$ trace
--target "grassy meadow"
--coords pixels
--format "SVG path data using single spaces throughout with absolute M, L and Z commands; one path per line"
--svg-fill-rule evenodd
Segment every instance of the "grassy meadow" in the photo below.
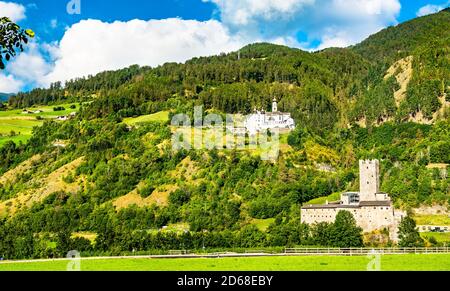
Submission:
M 446 226 L 450 226 L 450 216 L 449 216 L 445 214 L 436 214 L 434 215 L 415 215 L 414 218 L 417 224 L 420 225 L 429 225 Z
M 87 259 L 80 262 L 81 271 L 366 271 L 373 259 L 363 256 L 346 257 L 342 256 L 290 256 L 288 257 L 260 257 L 238 258 L 220 258 L 170 259 L 132 258 L 98 259 Z M 450 254 L 412 254 L 410 255 L 392 255 L 380 256 L 380 271 L 434 271 L 450 270 Z M 67 270 L 68 260 L 60 260 L 56 261 L 40 261 L 25 263 L 0 263 L 0 271 L 62 271 Z
M 122 121 L 128 125 L 133 126 L 139 123 L 150 122 L 165 122 L 169 120 L 169 111 L 162 111 L 154 114 L 139 116 L 140 117 L 126 118 Z
M 438 243 L 445 243 L 448 245 L 450 245 L 450 233 L 446 233 L 428 232 L 422 232 L 424 233 L 420 233 L 421 237 L 427 240 L 428 240 L 432 237 L 434 237 Z
M 8 141 L 12 141 L 16 143 L 26 143 L 32 135 L 32 129 L 37 126 L 41 126 L 43 124 L 43 120 L 37 120 L 38 116 L 44 119 L 53 119 L 61 116 L 68 115 L 73 112 L 78 112 L 80 107 L 78 103 L 74 103 L 70 104 L 65 104 L 57 105 L 65 108 L 65 110 L 59 111 L 55 111 L 52 109 L 56 106 L 39 106 L 27 108 L 26 109 L 34 112 L 40 110 L 43 112 L 32 114 L 23 114 L 21 109 L 14 110 L 0 111 L 0 147 Z M 69 108 L 73 105 L 74 109 Z

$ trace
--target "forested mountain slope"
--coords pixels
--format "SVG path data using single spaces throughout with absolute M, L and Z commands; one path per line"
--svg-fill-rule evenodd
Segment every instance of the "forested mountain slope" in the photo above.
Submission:
M 358 190 L 358 159 L 376 158 L 381 160 L 381 188 L 392 196 L 397 207 L 407 209 L 426 204 L 448 205 L 450 181 L 446 168 L 450 161 L 450 122 L 448 109 L 450 71 L 449 10 L 382 31 L 355 47 L 339 49 L 334 48 L 312 53 L 266 43 L 249 45 L 234 53 L 192 59 L 184 64 L 169 63 L 156 68 L 132 67 L 70 82 L 12 96 L 9 107 L 22 108 L 36 104 L 72 101 L 84 101 L 76 118 L 64 122 L 46 121 L 42 127 L 35 128 L 33 136 L 25 146 L 9 142 L 0 148 L 0 255 L 11 258 L 63 256 L 67 248 L 90 252 L 120 253 L 135 250 L 200 248 L 203 243 L 208 247 L 234 247 L 253 248 L 266 246 L 331 245 L 323 229 L 311 228 L 299 222 L 299 206 L 316 198 L 336 199 L 341 191 Z M 294 132 L 281 136 L 281 154 L 277 161 L 261 161 L 258 150 L 173 150 L 171 144 L 173 128 L 168 119 L 149 116 L 152 121 L 129 127 L 123 119 L 161 112 L 193 114 L 194 105 L 204 105 L 205 109 L 221 113 L 250 113 L 255 107 L 269 109 L 274 97 L 278 98 L 280 110 L 291 112 L 298 125 Z M 85 238 L 94 239 L 93 245 Z

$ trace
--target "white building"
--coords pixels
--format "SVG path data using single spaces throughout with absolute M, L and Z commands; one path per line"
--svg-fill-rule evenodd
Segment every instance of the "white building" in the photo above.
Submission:
M 278 107 L 277 100 L 274 98 L 272 106 L 272 112 L 259 111 L 255 109 L 254 113 L 248 116 L 245 122 L 245 127 L 250 134 L 255 134 L 259 132 L 263 132 L 269 129 L 284 129 L 293 130 L 295 127 L 295 122 L 290 113 L 279 112 Z
M 301 216 L 302 223 L 313 224 L 323 222 L 333 223 L 339 211 L 344 210 L 348 211 L 353 214 L 357 224 L 366 232 L 385 229 L 389 230 L 391 241 L 397 241 L 398 226 L 401 220 L 407 214 L 402 211 L 395 209 L 391 200 L 387 193 L 380 192 L 379 167 L 379 160 L 371 161 L 360 161 L 360 192 L 352 192 L 342 193 L 340 201 L 329 203 L 328 202 L 324 205 L 309 205 L 302 207 Z

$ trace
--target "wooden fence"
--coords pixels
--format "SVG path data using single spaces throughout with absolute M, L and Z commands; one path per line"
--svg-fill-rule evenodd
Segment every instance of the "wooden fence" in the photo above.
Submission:
M 380 254 L 384 255 L 395 254 L 446 254 L 450 253 L 450 247 L 441 247 L 427 248 L 423 247 L 413 248 L 400 248 L 397 247 L 393 248 L 285 248 L 285 255 L 345 255 L 349 256 L 356 255 L 367 255 Z

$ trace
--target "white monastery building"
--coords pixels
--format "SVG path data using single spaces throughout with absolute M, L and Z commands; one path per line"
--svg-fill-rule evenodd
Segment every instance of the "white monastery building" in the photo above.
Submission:
M 377 230 L 388 229 L 391 241 L 398 241 L 397 232 L 398 234 L 398 226 L 401 220 L 407 214 L 399 210 L 395 210 L 392 201 L 387 193 L 380 192 L 379 165 L 379 160 L 372 160 L 368 161 L 359 161 L 360 173 L 360 192 L 346 192 L 341 195 L 341 200 L 323 205 L 308 205 L 301 208 L 301 220 L 303 223 L 312 224 L 323 222 L 334 223 L 338 211 L 345 210 L 353 214 L 357 224 L 362 228 L 364 232 L 370 232 Z
M 259 111 L 255 109 L 254 113 L 248 116 L 245 122 L 245 127 L 249 133 L 253 135 L 259 132 L 263 132 L 269 129 L 284 129 L 293 130 L 295 127 L 295 122 L 290 113 L 280 112 L 278 110 L 278 104 L 276 99 L 274 99 L 272 105 L 272 112 L 266 112 L 263 110 Z

